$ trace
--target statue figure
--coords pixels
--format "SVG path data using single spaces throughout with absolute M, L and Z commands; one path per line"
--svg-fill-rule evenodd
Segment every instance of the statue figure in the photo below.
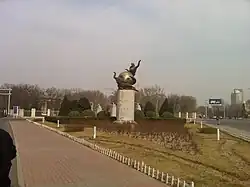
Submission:
M 139 60 L 137 66 L 136 64 L 136 67 L 134 63 L 131 63 L 131 67 L 130 65 L 129 70 L 128 69 L 124 69 L 129 72 L 134 76 L 135 76 L 137 70 L 140 65 L 141 60 Z
M 140 65 L 141 60 L 139 60 L 137 66 L 136 64 L 136 67 L 134 63 L 131 63 L 131 67 L 130 65 L 129 69 L 124 69 L 127 71 L 122 72 L 117 78 L 116 73 L 115 71 L 113 77 L 116 81 L 118 86 L 118 89 L 131 89 L 137 91 L 133 86 L 136 82 L 136 80 L 134 76 L 135 76 L 137 70 Z

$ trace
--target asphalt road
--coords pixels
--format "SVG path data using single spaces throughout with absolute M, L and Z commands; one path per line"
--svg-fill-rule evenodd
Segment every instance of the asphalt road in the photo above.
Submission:
M 12 181 L 11 187 L 18 187 L 19 185 L 18 186 L 17 170 L 17 163 L 16 159 L 13 159 L 12 162 L 12 166 L 10 174 L 11 183 Z M 0 119 L 0 128 L 6 131 L 12 136 L 14 143 L 15 143 L 13 136 L 12 130 L 9 124 L 9 120 L 5 118 L 6 119 Z
M 221 119 L 220 122 L 220 126 L 223 126 L 233 128 L 240 130 L 249 132 L 250 134 L 250 120 L 248 119 L 240 119 L 236 120 L 232 119 Z M 205 123 L 212 124 L 216 125 L 217 124 L 217 120 L 213 119 L 209 119 L 205 120 L 204 118 L 203 122 Z

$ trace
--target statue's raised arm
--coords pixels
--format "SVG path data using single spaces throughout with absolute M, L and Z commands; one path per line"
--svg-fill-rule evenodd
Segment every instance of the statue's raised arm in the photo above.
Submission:
M 139 60 L 136 67 L 137 68 L 140 66 L 141 60 Z
M 140 65 L 141 60 L 140 59 L 135 67 L 135 64 L 133 63 L 131 63 L 131 65 L 129 69 L 130 70 L 126 70 L 129 71 L 134 77 L 135 75 L 137 70 Z

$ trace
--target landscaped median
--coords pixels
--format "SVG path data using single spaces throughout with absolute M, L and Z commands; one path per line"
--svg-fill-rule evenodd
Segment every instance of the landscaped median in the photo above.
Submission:
M 192 144 L 184 145 L 188 142 L 180 142 L 176 141 L 179 147 L 172 146 L 159 140 L 167 137 L 160 137 L 154 134 L 146 136 L 137 133 L 133 135 L 113 133 L 97 131 L 97 137 L 93 140 L 93 128 L 85 128 L 84 131 L 62 133 L 63 128 L 57 128 L 57 124 L 53 123 L 45 122 L 45 125 L 51 130 L 56 131 L 65 136 L 72 137 L 76 137 L 75 140 L 126 164 L 159 180 L 171 185 L 173 180 L 174 186 L 184 187 L 183 181 L 190 181 L 185 183 L 186 186 L 191 186 L 193 180 L 196 186 L 209 186 L 213 187 L 218 186 L 237 187 L 250 186 L 250 147 L 248 143 L 225 134 L 221 133 L 220 141 L 217 141 L 215 129 L 205 126 L 201 130 L 199 125 L 190 124 L 186 125 L 192 137 Z M 179 149 L 180 145 L 183 147 L 189 146 L 191 150 L 183 149 Z M 179 176 L 182 180 L 175 177 L 171 176 Z

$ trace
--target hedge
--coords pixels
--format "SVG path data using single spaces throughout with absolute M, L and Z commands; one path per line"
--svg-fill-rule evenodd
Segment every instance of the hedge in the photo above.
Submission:
M 56 123 L 58 119 L 59 121 L 60 119 L 60 124 L 67 129 L 72 130 L 76 128 L 84 127 L 89 128 L 87 127 L 93 128 L 91 127 L 96 126 L 99 130 L 110 131 L 110 132 L 115 131 L 139 132 L 143 133 L 148 132 L 152 133 L 155 132 L 172 132 L 181 134 L 186 133 L 187 133 L 187 129 L 185 128 L 184 127 L 186 121 L 184 119 L 176 118 L 171 119 L 153 118 L 148 118 L 140 119 L 136 120 L 137 124 L 121 124 L 113 123 L 115 119 L 110 118 L 106 119 L 91 118 L 77 117 L 68 117 L 58 116 L 56 117 L 45 117 L 45 120 L 48 121 Z

